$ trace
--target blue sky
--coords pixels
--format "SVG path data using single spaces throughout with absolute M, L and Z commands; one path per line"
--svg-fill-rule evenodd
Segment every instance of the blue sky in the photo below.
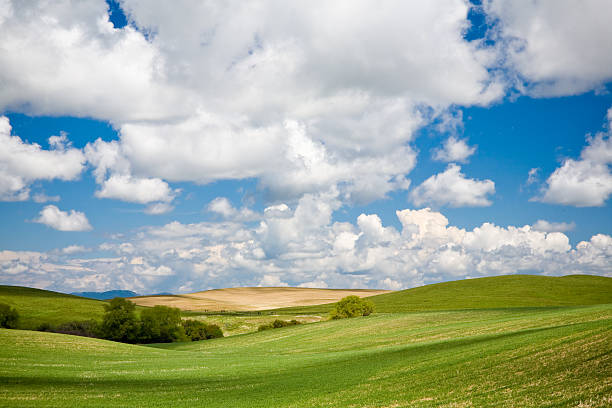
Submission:
M 417 2 L 339 2 L 327 5 L 263 2 L 248 6 L 213 2 L 205 4 L 127 1 L 63 1 L 51 4 L 10 2 L 0 5 L 0 33 L 6 45 L 0 56 L 0 117 L 0 283 L 67 291 L 127 289 L 142 293 L 183 292 L 230 286 L 285 286 L 403 288 L 447 280 L 514 273 L 612 275 L 612 129 L 612 31 L 603 17 L 611 12 L 608 2 L 592 1 L 577 14 L 573 2 L 546 1 L 517 4 L 496 1 L 474 4 L 456 0 L 424 5 Z

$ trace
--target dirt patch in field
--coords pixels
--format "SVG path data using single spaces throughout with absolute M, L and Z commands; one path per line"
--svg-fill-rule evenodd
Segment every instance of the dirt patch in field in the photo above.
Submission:
M 129 299 L 138 305 L 145 306 L 165 305 L 191 311 L 254 311 L 287 307 L 315 305 L 336 302 L 342 298 L 351 295 L 366 297 L 391 292 L 384 290 L 375 290 L 363 289 L 359 290 L 345 289 L 322 289 L 277 287 L 255 288 L 238 288 L 218 289 L 188 294 L 134 297 Z

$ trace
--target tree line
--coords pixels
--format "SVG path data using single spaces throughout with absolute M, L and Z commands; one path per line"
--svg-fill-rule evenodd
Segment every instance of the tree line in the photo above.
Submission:
M 182 341 L 196 341 L 223 337 L 222 330 L 217 325 L 191 319 L 182 320 L 180 309 L 164 306 L 156 306 L 144 309 L 140 313 L 140 317 L 136 313 L 136 305 L 132 302 L 123 298 L 114 298 L 109 303 L 104 305 L 105 312 L 101 322 L 94 320 L 66 322 L 56 326 L 43 322 L 36 330 L 106 339 L 119 342 L 144 344 L 149 343 L 160 343 Z M 4 304 L 0 304 L 0 328 L 18 328 L 19 314 L 16 309 Z

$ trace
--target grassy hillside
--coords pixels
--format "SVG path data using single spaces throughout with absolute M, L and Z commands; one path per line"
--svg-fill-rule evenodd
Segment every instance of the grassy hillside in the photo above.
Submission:
M 16 308 L 20 315 L 20 327 L 31 329 L 38 327 L 43 322 L 54 324 L 77 320 L 101 319 L 104 312 L 103 306 L 105 302 L 50 291 L 14 286 L 0 286 L 0 303 L 4 303 Z
M 559 277 L 551 277 L 532 275 L 508 275 L 439 283 L 370 297 L 369 299 L 375 303 L 375 312 L 382 313 L 409 312 L 414 311 L 503 308 L 587 305 L 612 303 L 612 278 L 586 275 L 575 275 Z M 333 305 L 319 305 L 311 307 L 290 308 L 280 309 L 275 312 L 290 314 L 303 313 L 327 313 Z
M 382 315 L 305 325 L 195 343 L 165 345 L 163 349 L 129 345 L 49 333 L 0 330 L 0 406 L 24 407 L 105 406 L 162 407 L 202 406 L 219 407 L 460 407 L 483 406 L 508 407 L 607 407 L 612 403 L 612 304 L 585 307 L 497 310 L 452 311 Z

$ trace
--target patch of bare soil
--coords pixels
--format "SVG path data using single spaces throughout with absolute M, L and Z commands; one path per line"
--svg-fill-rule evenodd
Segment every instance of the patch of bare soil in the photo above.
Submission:
M 391 292 L 386 290 L 355 289 L 325 289 L 282 287 L 242 287 L 238 288 L 217 289 L 180 295 L 147 296 L 128 298 L 138 305 L 145 306 L 165 305 L 191 311 L 254 311 L 287 307 L 315 305 L 336 302 L 342 298 L 351 295 L 366 297 Z

